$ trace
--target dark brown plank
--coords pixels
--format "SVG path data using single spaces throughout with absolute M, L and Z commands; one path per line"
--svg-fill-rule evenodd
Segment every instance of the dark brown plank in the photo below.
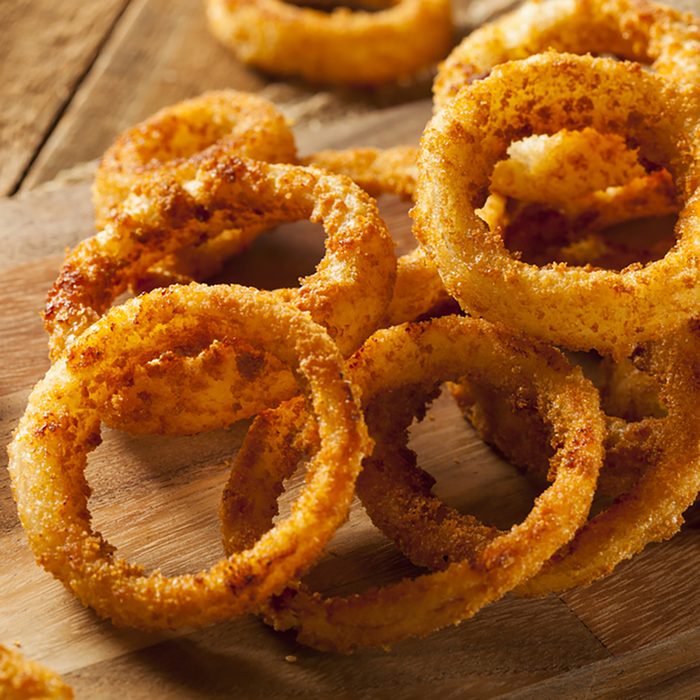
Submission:
M 619 567 L 615 576 L 597 582 L 590 586 L 569 592 L 564 597 L 568 606 L 615 655 L 641 648 L 650 643 L 673 637 L 696 627 L 700 618 L 700 600 L 696 564 L 700 557 L 700 537 L 697 529 L 688 528 L 669 542 L 653 545 L 629 562 Z M 663 596 L 663 605 L 658 604 Z
M 74 0 L 8 0 L 0 4 L 0 136 L 2 161 L 0 167 L 0 194 L 12 193 L 55 120 L 60 117 L 62 110 L 90 65 L 111 28 L 129 0 L 107 0 L 97 3 Z
M 657 700 L 695 700 L 700 694 L 700 627 L 696 627 L 674 637 L 613 659 L 600 661 L 507 695 L 510 700 L 537 700 L 541 698 L 602 699 L 612 700 L 622 698 L 631 700 L 653 698 Z

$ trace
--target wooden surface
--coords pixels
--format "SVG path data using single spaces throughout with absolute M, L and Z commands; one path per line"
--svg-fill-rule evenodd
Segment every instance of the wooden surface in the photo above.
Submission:
M 97 54 L 104 37 L 129 0 L 107 0 L 97 3 L 74 0 L 10 0 L 0 3 L 0 102 L 0 138 L 3 160 L 0 170 L 0 194 L 12 192 L 17 187 L 69 100 Z
M 586 697 L 700 698 L 700 602 L 697 568 L 700 564 L 700 507 L 691 508 L 684 531 L 669 542 L 651 547 L 608 579 L 583 589 L 533 602 L 508 597 L 462 625 L 421 640 L 403 643 L 390 653 L 362 652 L 348 658 L 310 652 L 251 617 L 195 632 L 153 636 L 117 629 L 99 620 L 34 563 L 17 520 L 4 467 L 0 469 L 0 642 L 21 642 L 23 651 L 65 674 L 80 698 L 316 697 Z M 46 343 L 38 313 L 66 249 L 93 231 L 87 169 L 79 165 L 97 157 L 119 131 L 163 105 L 206 89 L 228 86 L 264 92 L 297 120 L 299 149 L 416 142 L 430 111 L 428 82 L 365 93 L 319 89 L 302 84 L 277 82 L 244 68 L 207 36 L 199 0 L 114 0 L 91 3 L 10 0 L 0 4 L 0 192 L 18 193 L 0 204 L 0 438 L 5 445 L 24 407 L 29 389 L 47 368 Z M 184 439 L 132 438 L 110 432 L 89 466 L 95 522 L 126 556 L 172 573 L 201 568 L 221 557 L 216 509 L 226 472 L 224 462 L 237 450 L 246 425 L 213 434 Z M 504 528 L 524 516 L 535 494 L 531 485 L 482 445 L 444 396 L 412 437 L 423 466 L 438 478 L 437 492 L 452 504 Z M 328 592 L 346 592 L 416 573 L 387 541 L 374 531 L 358 505 L 312 576 Z M 228 277 L 261 286 L 290 283 L 311 270 L 322 253 L 322 235 L 309 224 L 294 224 L 262 237 L 252 249 L 229 266 Z M 484 0 L 457 5 L 461 33 L 513 2 Z M 394 235 L 407 246 L 410 240 L 405 205 L 388 198 L 381 206 Z M 674 3 L 699 8 L 698 0 Z

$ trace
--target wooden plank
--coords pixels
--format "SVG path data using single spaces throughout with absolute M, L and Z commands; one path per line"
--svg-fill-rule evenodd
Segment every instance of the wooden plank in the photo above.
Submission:
M 657 700 L 696 700 L 700 694 L 700 627 L 696 627 L 675 637 L 620 656 L 616 658 L 593 663 L 587 666 L 553 678 L 508 695 L 509 700 L 534 700 L 565 697 L 572 700 L 583 699 L 587 700 L 606 699 L 612 700 L 623 697 L 627 700 L 653 698 Z M 669 657 L 673 658 L 673 664 L 668 663 Z
M 61 255 L 67 247 L 72 246 L 94 232 L 93 212 L 89 183 L 45 190 L 38 192 L 21 193 L 12 198 L 0 199 L 0 246 L 4 254 L 0 259 L 0 268 L 31 262 L 48 255 Z M 68 207 L 74 210 L 79 226 L 61 215 Z
M 375 698 L 380 697 L 423 698 L 444 695 L 477 699 L 493 697 L 565 671 L 567 664 L 589 663 L 605 658 L 590 641 L 590 635 L 553 599 L 542 601 L 505 600 L 463 625 L 443 631 L 426 640 L 403 643 L 391 652 L 363 652 L 347 657 L 320 654 L 299 647 L 286 636 L 273 633 L 257 621 L 228 623 L 69 673 L 66 679 L 90 697 L 106 698 L 121 692 L 136 700 L 158 696 L 177 699 L 246 697 L 269 698 Z M 298 658 L 294 664 L 284 661 L 289 654 Z
M 74 0 L 10 0 L 0 3 L 0 141 L 2 145 L 2 163 L 0 167 L 0 194 L 12 192 L 50 129 L 91 64 L 105 37 L 129 0 L 107 0 L 97 3 Z
M 209 89 L 235 87 L 246 90 L 259 90 L 265 81 L 242 68 L 209 36 L 204 21 L 202 3 L 198 0 L 133 0 L 95 63 L 80 92 L 75 97 L 58 126 L 46 144 L 23 185 L 25 188 L 50 179 L 62 169 L 99 156 L 119 132 L 165 105 Z
M 700 618 L 700 600 L 696 564 L 700 559 L 700 538 L 697 530 L 687 529 L 671 541 L 652 546 L 629 562 L 619 567 L 615 576 L 566 594 L 564 600 L 593 633 L 616 655 L 641 648 L 650 643 L 673 637 L 696 627 Z M 632 599 L 634 603 L 634 624 L 630 624 L 627 612 Z M 663 607 L 658 604 L 660 594 L 664 597 Z

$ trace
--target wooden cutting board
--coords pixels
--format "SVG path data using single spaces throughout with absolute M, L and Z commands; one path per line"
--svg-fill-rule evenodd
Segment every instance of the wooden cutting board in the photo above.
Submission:
M 700 562 L 700 507 L 691 508 L 684 530 L 669 542 L 653 546 L 605 580 L 583 589 L 540 600 L 503 599 L 463 624 L 420 640 L 402 643 L 389 653 L 370 651 L 347 657 L 318 653 L 296 645 L 292 636 L 275 633 L 253 616 L 194 632 L 152 634 L 116 629 L 80 605 L 63 587 L 35 564 L 16 516 L 5 468 L 0 470 L 0 641 L 20 643 L 23 652 L 65 674 L 80 698 L 369 697 L 625 697 L 700 697 L 700 600 L 697 573 Z M 226 461 L 234 454 L 248 426 L 239 424 L 226 431 L 185 438 L 133 438 L 110 431 L 88 467 L 95 523 L 127 557 L 169 573 L 200 569 L 221 557 L 216 507 L 227 472 Z M 0 203 L 0 267 L 0 434 L 5 445 L 25 405 L 28 391 L 47 369 L 46 342 L 39 316 L 47 289 L 55 277 L 65 249 L 93 232 L 89 184 L 46 187 Z M 459 415 L 448 396 L 439 398 L 425 422 L 414 429 L 412 441 L 424 467 L 437 477 L 436 491 L 449 503 L 504 528 L 525 516 L 536 493 L 532 484 L 483 445 Z M 416 572 L 373 527 L 357 503 L 349 523 L 338 533 L 311 579 L 328 592 L 350 592 Z M 227 269 L 227 278 L 261 286 L 287 285 L 310 271 L 321 256 L 323 236 L 313 225 L 298 222 L 266 235 Z M 297 135 L 302 154 L 326 146 L 415 144 L 431 109 L 425 101 Z M 411 246 L 406 204 L 389 199 L 381 202 L 384 215 L 402 248 Z

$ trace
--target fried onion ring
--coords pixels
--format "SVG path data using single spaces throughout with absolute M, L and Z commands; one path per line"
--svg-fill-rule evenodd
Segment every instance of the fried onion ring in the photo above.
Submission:
M 452 43 L 452 26 L 450 4 L 445 0 L 389 0 L 384 8 L 376 12 L 352 12 L 342 6 L 329 13 L 306 7 L 301 7 L 278 0 L 207 0 L 207 14 L 210 30 L 219 41 L 245 62 L 277 75 L 300 76 L 313 82 L 359 85 L 376 85 L 410 77 L 431 66 L 446 55 Z
M 465 87 L 451 104 L 434 117 L 423 136 L 419 159 L 419 183 L 413 213 L 416 234 L 436 264 L 446 288 L 465 310 L 569 349 L 594 350 L 624 358 L 638 342 L 660 336 L 692 316 L 696 311 L 699 256 L 700 209 L 697 188 L 699 166 L 697 131 L 698 102 L 682 98 L 667 81 L 643 71 L 639 65 L 551 52 L 495 68 L 489 77 Z M 643 154 L 670 171 L 684 206 L 676 226 L 677 244 L 660 260 L 620 271 L 590 270 L 555 264 L 540 268 L 518 261 L 508 254 L 498 231 L 490 231 L 475 211 L 485 201 L 489 175 L 512 141 L 532 133 L 554 133 L 562 129 L 582 129 L 587 127 L 624 136 L 639 144 Z
M 302 586 L 272 599 L 264 614 L 277 629 L 296 629 L 299 641 L 317 648 L 347 652 L 359 646 L 384 646 L 414 635 L 422 635 L 471 616 L 487 603 L 497 599 L 538 571 L 541 565 L 558 547 L 557 542 L 566 542 L 585 519 L 591 501 L 602 456 L 603 424 L 595 389 L 555 351 L 543 346 L 533 346 L 485 322 L 453 316 L 376 332 L 347 364 L 360 390 L 364 407 L 377 396 L 413 384 L 431 392 L 440 381 L 467 372 L 516 389 L 522 383 L 536 385 L 540 408 L 550 421 L 559 439 L 557 452 L 552 461 L 553 484 L 542 494 L 524 522 L 489 542 L 472 562 L 455 563 L 445 571 L 344 598 L 323 598 Z M 268 522 L 275 510 L 268 500 L 280 489 L 274 484 L 295 465 L 300 449 L 292 432 L 306 425 L 298 413 L 298 400 L 256 420 L 230 476 L 222 506 L 225 542 L 231 550 L 243 545 L 254 530 Z M 245 511 L 245 526 L 227 525 L 227 521 Z M 272 474 L 266 473 L 265 465 L 278 464 Z M 260 478 L 265 487 L 253 488 Z M 371 459 L 364 468 L 373 468 Z
M 668 539 L 679 530 L 683 522 L 683 513 L 695 500 L 700 490 L 700 417 L 698 413 L 697 381 L 700 371 L 700 323 L 692 321 L 662 340 L 638 347 L 635 354 L 635 364 L 659 381 L 661 398 L 668 415 L 661 418 L 647 418 L 637 423 L 632 423 L 627 448 L 633 458 L 644 457 L 642 474 L 632 489 L 618 498 L 612 505 L 593 518 L 577 533 L 576 537 L 545 565 L 539 575 L 523 585 L 519 591 L 526 595 L 541 595 L 588 583 L 610 573 L 618 563 L 639 553 L 648 543 Z
M 553 452 L 551 431 L 538 415 L 533 400 L 523 394 L 516 396 L 510 395 L 484 383 L 478 384 L 452 383 L 450 389 L 465 416 L 487 444 L 493 447 L 513 465 L 525 471 L 540 484 L 546 483 L 549 472 L 549 461 Z M 605 459 L 598 482 L 597 494 L 610 498 L 615 498 L 631 490 L 639 478 L 649 460 L 644 447 L 651 423 L 630 424 L 618 416 L 606 415 Z M 438 569 L 445 552 L 435 549 L 430 563 L 423 557 L 423 565 Z M 401 549 L 413 562 L 417 563 L 409 548 L 405 547 Z M 452 559 L 455 554 L 447 553 Z
M 230 90 L 205 93 L 195 98 L 166 107 L 144 121 L 122 133 L 102 157 L 93 184 L 93 199 L 98 229 L 105 227 L 118 211 L 134 185 L 146 175 L 168 177 L 187 159 L 200 154 L 234 154 L 268 162 L 296 163 L 296 149 L 294 137 L 285 118 L 270 101 L 256 95 Z M 170 255 L 149 270 L 142 286 L 155 287 L 204 279 L 218 273 L 223 260 L 245 249 L 265 229 L 259 225 L 225 231 L 215 238 L 190 245 Z
M 513 11 L 478 29 L 465 38 L 441 65 L 433 87 L 435 105 L 443 106 L 456 96 L 463 85 L 486 76 L 499 64 L 528 57 L 552 49 L 562 52 L 582 54 L 614 54 L 621 58 L 650 64 L 653 70 L 678 84 L 682 89 L 697 91 L 700 80 L 700 22 L 691 13 L 682 13 L 670 7 L 642 0 L 529 0 Z
M 184 287 L 175 286 L 133 299 L 111 310 L 74 343 L 68 354 L 57 361 L 33 391 L 9 449 L 11 482 L 21 521 L 38 562 L 67 586 L 81 601 L 118 625 L 152 629 L 199 627 L 250 611 L 309 568 L 348 512 L 361 462 L 371 446 L 358 404 L 344 373 L 342 357 L 324 329 L 292 305 L 281 303 L 274 294 L 231 285 L 212 286 L 192 285 Z M 206 571 L 168 578 L 158 571 L 147 574 L 142 568 L 116 557 L 115 548 L 91 527 L 87 498 L 90 490 L 84 475 L 88 453 L 100 443 L 100 414 L 114 388 L 128 381 L 133 369 L 166 348 L 188 343 L 191 334 L 209 336 L 209 340 L 238 336 L 270 353 L 289 366 L 306 391 L 320 426 L 321 445 L 310 465 L 307 486 L 297 500 L 292 515 L 275 526 L 246 551 L 222 560 Z
M 81 243 L 69 254 L 48 297 L 44 323 L 51 337 L 52 357 L 57 358 L 67 345 L 104 311 L 135 277 L 154 260 L 199 238 L 211 238 L 232 223 L 280 222 L 306 218 L 323 223 L 327 230 L 326 257 L 319 263 L 316 273 L 302 281 L 299 291 L 281 291 L 282 297 L 297 297 L 299 305 L 324 324 L 346 354 L 360 344 L 374 329 L 383 313 L 394 282 L 392 242 L 372 199 L 346 178 L 303 167 L 256 162 L 229 155 L 190 160 L 168 179 L 146 178 L 135 186 L 118 217 L 97 235 Z
M 383 150 L 371 148 L 321 151 L 303 160 L 304 164 L 348 176 L 371 195 L 377 197 L 383 194 L 393 194 L 412 200 L 415 191 L 417 170 L 416 162 L 417 148 L 401 146 Z M 451 298 L 445 290 L 436 268 L 419 246 L 410 252 L 398 258 L 397 273 L 394 291 L 383 325 L 389 326 L 415 320 L 448 304 Z
M 393 243 L 372 199 L 348 179 L 309 168 L 249 161 L 233 156 L 188 160 L 189 168 L 179 167 L 177 180 L 145 180 L 134 188 L 121 214 L 104 231 L 78 245 L 67 258 L 48 298 L 44 325 L 50 333 L 52 357 L 57 358 L 90 323 L 94 322 L 137 275 L 166 253 L 226 228 L 233 222 L 309 219 L 323 223 L 327 233 L 326 254 L 314 274 L 302 280 L 299 289 L 275 291 L 276 296 L 309 311 L 314 319 L 326 327 L 343 352 L 348 355 L 381 323 L 393 290 L 395 260 Z M 192 432 L 188 413 L 156 404 L 173 392 L 157 363 L 141 369 L 143 378 L 150 385 L 125 386 L 117 395 L 109 423 L 133 432 Z M 274 362 L 267 368 L 251 349 L 242 359 L 220 347 L 213 351 L 228 364 L 209 376 L 213 393 L 228 392 L 231 398 L 228 403 L 214 402 L 219 411 L 225 411 L 230 422 L 253 415 L 263 408 L 255 399 L 258 390 L 247 386 L 252 378 L 282 371 Z M 209 415 L 217 426 L 223 419 L 208 408 L 211 391 L 194 392 L 189 413 L 200 430 L 204 428 L 199 417 Z M 278 401 L 293 396 L 293 387 L 289 381 L 272 381 L 272 374 L 266 385 L 278 387 Z M 202 379 L 197 369 L 180 365 L 184 382 L 202 388 Z M 175 354 L 196 355 L 208 346 L 191 343 L 187 348 L 175 349 Z M 237 376 L 244 380 L 238 391 L 230 387 Z M 117 410 L 120 405 L 136 405 L 135 412 Z M 202 362 L 214 365 L 207 356 Z
M 512 144 L 508 149 L 509 158 L 497 163 L 491 177 L 491 191 L 526 204 L 537 203 L 562 213 L 568 221 L 585 223 L 586 229 L 602 229 L 626 220 L 677 213 L 678 209 L 672 178 L 666 170 L 648 173 L 640 162 L 636 149 L 630 149 L 618 134 L 601 134 L 589 127 L 579 131 L 563 130 L 555 134 L 533 136 Z
M 694 321 L 673 336 L 637 349 L 635 360 L 640 369 L 626 361 L 606 370 L 603 384 L 604 408 L 626 414 L 626 418 L 606 416 L 605 457 L 597 492 L 616 499 L 588 522 L 567 545 L 544 566 L 541 572 L 517 589 L 523 595 L 542 595 L 589 583 L 609 573 L 621 562 L 635 555 L 651 542 L 668 539 L 682 526 L 684 510 L 694 502 L 700 488 L 700 425 L 695 388 L 700 367 L 700 324 Z M 371 494 L 382 519 L 373 519 L 412 562 L 439 571 L 449 562 L 473 558 L 492 534 L 483 524 L 444 505 L 430 491 L 432 480 L 415 465 L 415 455 L 403 449 L 405 434 L 394 439 L 398 456 L 394 460 L 394 478 L 407 486 L 414 508 L 394 508 L 380 500 L 390 487 L 385 481 L 377 484 Z M 508 460 L 545 480 L 549 478 L 549 461 L 558 441 L 538 414 L 538 406 L 530 391 L 510 392 L 480 377 L 452 388 L 462 408 L 485 440 L 498 449 Z M 385 438 L 376 434 L 373 424 L 369 424 L 377 445 L 375 453 L 386 454 Z M 424 528 L 438 536 L 423 537 Z
M 74 696 L 72 689 L 64 683 L 59 676 L 38 663 L 26 659 L 18 652 L 0 644 L 0 696 L 5 700 L 71 700 Z
M 296 159 L 296 148 L 293 134 L 285 118 L 271 102 L 257 95 L 230 90 L 203 93 L 199 96 L 167 107 L 122 133 L 102 156 L 93 184 L 93 197 L 98 227 L 102 228 L 108 223 L 127 197 L 132 187 L 144 176 L 159 173 L 167 175 L 187 159 L 203 152 L 233 154 L 268 162 L 294 163 Z

